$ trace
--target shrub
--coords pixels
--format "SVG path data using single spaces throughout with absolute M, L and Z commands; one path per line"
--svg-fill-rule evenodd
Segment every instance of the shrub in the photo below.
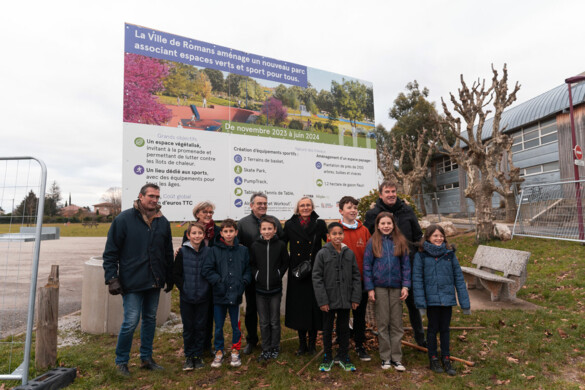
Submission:
M 295 120 L 291 120 L 289 124 L 289 128 L 292 129 L 303 130 L 303 124 L 299 120 L 293 119 Z

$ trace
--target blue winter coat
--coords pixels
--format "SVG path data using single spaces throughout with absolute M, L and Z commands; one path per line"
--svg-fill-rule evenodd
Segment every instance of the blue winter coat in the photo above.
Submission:
M 455 294 L 455 289 L 457 292 L 457 298 L 462 309 L 470 309 L 470 302 L 463 275 L 454 251 L 445 248 L 444 251 L 438 251 L 437 256 L 432 255 L 426 251 L 416 253 L 413 268 L 413 287 L 414 301 L 417 308 L 426 308 L 430 306 L 456 306 L 457 302 Z M 436 248 L 440 248 L 425 242 L 426 246 L 431 245 Z
M 202 242 L 198 252 L 194 249 L 191 243 L 187 241 L 181 247 L 175 259 L 174 268 L 174 281 L 180 292 L 180 298 L 188 303 L 197 304 L 207 301 L 211 298 L 210 294 L 211 290 L 209 283 L 202 275 L 203 264 L 210 254 L 210 249 Z
M 247 285 L 251 283 L 251 273 L 249 265 L 249 253 L 247 248 L 239 244 L 238 238 L 234 238 L 234 246 L 227 246 L 222 239 L 216 240 L 214 245 L 210 250 L 210 255 L 203 265 L 203 275 L 209 282 L 212 286 L 213 298 L 214 304 L 238 305 L 242 303 L 242 295 Z
M 394 244 L 390 236 L 383 236 L 382 242 L 383 254 L 381 258 L 374 257 L 371 238 L 368 242 L 364 254 L 364 262 L 363 266 L 364 276 L 364 288 L 368 291 L 374 290 L 375 287 L 400 288 L 404 287 L 411 288 L 411 270 L 408 252 L 400 257 L 394 255 Z

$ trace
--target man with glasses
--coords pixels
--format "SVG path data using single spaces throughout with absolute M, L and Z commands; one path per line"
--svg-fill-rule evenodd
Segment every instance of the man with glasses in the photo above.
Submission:
M 260 238 L 260 221 L 262 217 L 266 216 L 267 210 L 267 195 L 261 192 L 257 192 L 252 195 L 250 201 L 251 214 L 238 221 L 238 239 L 241 244 L 249 248 L 253 242 Z M 243 351 L 244 354 L 251 354 L 258 341 L 258 337 L 257 326 L 258 322 L 256 300 L 256 294 L 254 278 L 252 278 L 252 283 L 246 286 L 245 293 L 246 303 L 245 324 L 247 332 L 246 340 L 247 344 Z M 276 217 L 268 215 L 276 221 L 278 239 L 283 239 L 283 231 L 281 223 Z

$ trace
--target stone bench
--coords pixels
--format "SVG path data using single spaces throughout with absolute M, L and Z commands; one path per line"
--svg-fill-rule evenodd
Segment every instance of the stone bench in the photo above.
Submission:
M 480 289 L 486 288 L 491 292 L 491 301 L 506 300 L 514 300 L 518 291 L 522 288 L 527 278 L 527 264 L 531 254 L 530 252 L 501 248 L 480 245 L 477 250 L 472 261 L 476 268 L 468 267 L 461 267 L 466 282 L 469 289 L 479 288 Z
M 82 222 L 82 226 L 87 227 L 98 227 L 99 223 L 94 221 L 88 221 L 86 222 Z

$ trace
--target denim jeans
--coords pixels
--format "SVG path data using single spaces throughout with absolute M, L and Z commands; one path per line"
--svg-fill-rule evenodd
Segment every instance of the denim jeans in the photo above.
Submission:
M 197 304 L 187 302 L 182 299 L 180 301 L 180 309 L 183 327 L 184 352 L 186 357 L 201 357 L 203 352 L 204 346 L 206 339 L 208 319 L 207 316 L 210 303 L 207 301 Z
M 160 289 L 156 288 L 138 292 L 123 294 L 124 319 L 119 332 L 116 349 L 115 364 L 128 364 L 134 332 L 142 316 L 140 336 L 141 340 L 140 351 L 140 359 L 145 360 L 152 358 L 152 348 L 156 325 L 156 316 L 160 294 Z
M 224 338 L 223 329 L 227 312 L 228 314 L 229 312 L 232 330 L 232 350 L 240 350 L 241 346 L 240 312 L 240 305 L 216 304 L 214 306 L 215 336 L 214 343 L 215 351 L 224 351 Z
M 452 314 L 452 307 L 448 306 L 429 306 L 427 309 L 428 325 L 427 340 L 429 357 L 437 357 L 437 333 L 440 333 L 440 347 L 442 356 L 449 356 L 450 352 L 450 325 Z
M 267 351 L 280 346 L 280 336 L 281 332 L 280 319 L 280 307 L 282 292 L 279 292 L 274 294 L 256 294 L 256 300 L 257 308 L 260 320 L 260 328 L 262 340 L 262 350 Z

